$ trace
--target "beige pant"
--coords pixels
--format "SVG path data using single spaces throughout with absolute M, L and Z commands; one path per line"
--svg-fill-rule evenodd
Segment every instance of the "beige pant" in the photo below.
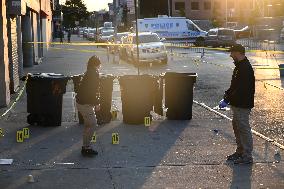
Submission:
M 250 157 L 252 156 L 253 146 L 253 142 L 251 128 L 249 122 L 249 117 L 251 110 L 252 109 L 239 108 L 232 106 L 231 107 L 233 114 L 233 118 L 232 123 L 237 145 L 237 149 L 236 152 L 241 154 L 244 156 Z
M 94 131 L 95 131 L 95 127 L 97 126 L 97 121 L 95 113 L 94 106 L 88 105 L 83 105 L 76 103 L 78 111 L 81 113 L 84 121 L 83 141 L 83 146 L 88 147 L 86 146 L 90 146 L 90 145 Z

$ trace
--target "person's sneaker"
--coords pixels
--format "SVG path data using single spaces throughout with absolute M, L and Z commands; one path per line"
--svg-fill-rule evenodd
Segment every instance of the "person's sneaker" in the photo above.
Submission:
M 243 156 L 241 157 L 237 158 L 239 159 L 234 160 L 234 164 L 252 164 L 253 162 L 253 158 L 251 157 Z
M 234 161 L 240 158 L 241 156 L 241 154 L 235 152 L 235 153 L 228 156 L 227 157 L 227 161 Z
M 98 152 L 96 151 L 91 148 L 86 148 L 82 147 L 81 152 L 82 155 L 85 156 L 93 156 L 98 155 Z

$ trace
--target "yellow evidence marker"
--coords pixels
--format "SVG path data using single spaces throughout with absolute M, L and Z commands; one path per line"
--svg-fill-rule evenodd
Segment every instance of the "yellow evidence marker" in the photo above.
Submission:
M 117 118 L 117 111 L 113 111 L 111 112 L 112 116 L 112 120 L 116 120 Z
M 117 133 L 112 133 L 112 144 L 119 144 L 119 134 Z
M 144 120 L 144 124 L 147 128 L 148 127 L 151 125 L 151 118 L 149 117 L 145 117 Z
M 24 136 L 22 135 L 24 135 L 23 131 L 17 131 L 16 139 L 18 143 L 19 141 L 19 143 L 23 142 L 24 138 Z
M 25 139 L 29 138 L 29 128 L 23 128 L 23 138 Z
M 93 133 L 95 134 L 93 134 L 91 142 L 94 143 L 96 143 L 96 132 Z

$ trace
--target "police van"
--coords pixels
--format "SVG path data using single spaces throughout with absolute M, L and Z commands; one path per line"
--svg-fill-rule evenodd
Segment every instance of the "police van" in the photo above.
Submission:
M 167 40 L 183 40 L 198 43 L 203 42 L 207 32 L 201 29 L 194 23 L 190 20 L 184 17 L 169 17 L 165 15 L 161 15 L 156 18 L 150 18 L 138 19 L 138 31 L 141 32 L 153 32 L 158 34 L 160 38 L 164 38 Z

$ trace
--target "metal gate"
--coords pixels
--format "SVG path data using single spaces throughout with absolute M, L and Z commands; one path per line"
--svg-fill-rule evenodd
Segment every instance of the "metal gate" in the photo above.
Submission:
M 11 93 L 13 93 L 17 91 L 19 87 L 19 74 L 18 55 L 18 45 L 17 26 L 17 16 L 13 16 L 15 17 L 7 17 L 8 35 L 8 44 L 9 52 L 8 50 L 9 60 L 9 67 L 10 83 L 10 87 Z

